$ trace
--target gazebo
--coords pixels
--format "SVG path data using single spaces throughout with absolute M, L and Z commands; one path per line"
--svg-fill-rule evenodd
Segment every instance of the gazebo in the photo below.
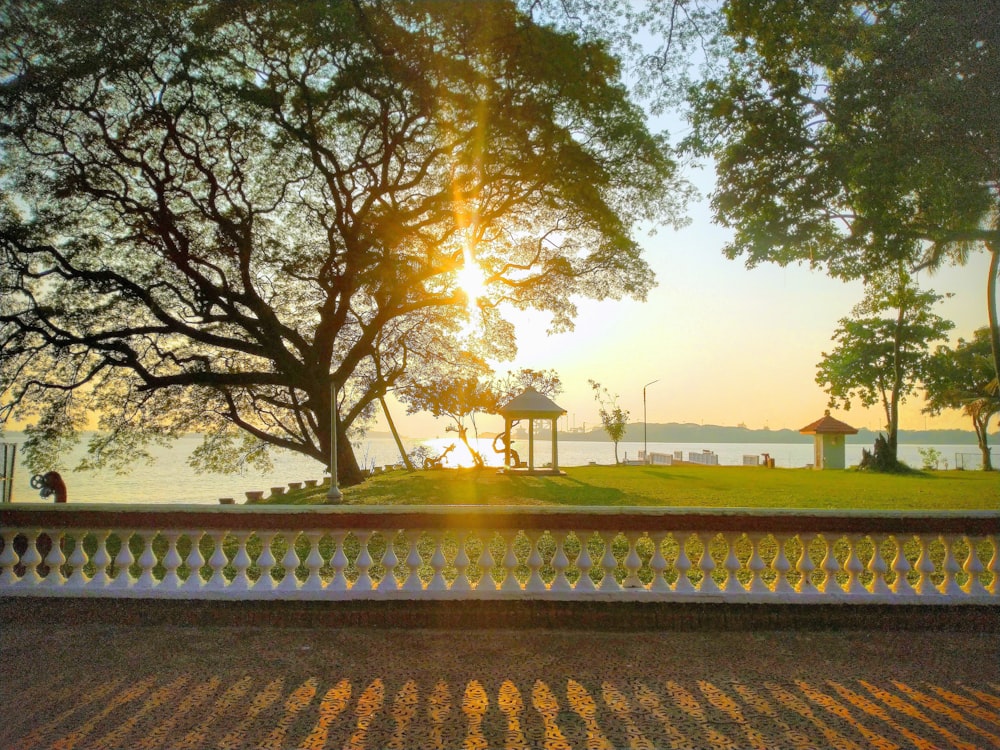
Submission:
M 830 411 L 826 409 L 824 417 L 800 429 L 801 434 L 814 434 L 814 469 L 846 469 L 845 449 L 846 435 L 858 434 L 857 429 L 830 416 Z
M 558 466 L 557 421 L 567 411 L 533 388 L 529 387 L 499 410 L 505 421 L 505 457 L 504 461 L 505 471 L 519 470 L 518 467 L 511 467 L 511 431 L 513 423 L 522 419 L 528 419 L 528 436 L 529 444 L 527 474 L 548 474 L 557 475 L 561 474 Z M 552 468 L 536 469 L 534 461 L 534 422 L 537 418 L 551 420 Z

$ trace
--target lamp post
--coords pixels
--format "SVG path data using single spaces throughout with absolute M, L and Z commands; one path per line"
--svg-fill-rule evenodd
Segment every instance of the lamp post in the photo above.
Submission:
M 644 458 L 644 463 L 649 463 L 647 440 L 646 408 L 646 388 L 651 385 L 660 381 L 658 380 L 651 381 L 643 386 L 643 413 L 644 435 L 644 450 L 643 454 Z
M 330 486 L 326 496 L 328 504 L 336 504 L 342 501 L 342 494 L 338 487 L 337 464 L 337 391 L 335 382 L 331 381 L 330 391 L 331 397 L 331 413 L 330 422 L 331 430 L 330 453 L 330 471 L 331 475 Z

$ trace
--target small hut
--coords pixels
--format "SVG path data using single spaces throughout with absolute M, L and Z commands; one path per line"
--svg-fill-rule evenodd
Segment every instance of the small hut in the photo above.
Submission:
M 527 473 L 561 475 L 558 464 L 557 420 L 567 411 L 533 388 L 529 387 L 499 410 L 505 421 L 505 471 L 517 470 L 511 464 L 511 430 L 514 422 L 524 419 L 528 420 L 528 436 L 529 443 Z M 534 459 L 534 421 L 539 419 L 551 420 L 551 468 L 536 469 Z
M 814 434 L 814 469 L 846 469 L 845 449 L 846 436 L 859 433 L 857 429 L 830 416 L 830 411 L 826 409 L 824 417 L 800 429 L 801 434 Z

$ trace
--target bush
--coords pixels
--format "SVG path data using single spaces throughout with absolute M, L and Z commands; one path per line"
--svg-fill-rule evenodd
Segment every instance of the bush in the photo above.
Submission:
M 925 470 L 934 470 L 938 468 L 942 455 L 940 451 L 932 447 L 917 449 L 922 459 L 922 468 Z

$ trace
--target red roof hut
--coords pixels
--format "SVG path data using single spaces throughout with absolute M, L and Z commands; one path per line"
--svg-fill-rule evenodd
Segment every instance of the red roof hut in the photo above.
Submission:
M 830 416 L 830 411 L 826 409 L 824 417 L 800 429 L 800 433 L 814 435 L 814 469 L 846 469 L 845 449 L 846 435 L 858 434 L 857 429 Z

